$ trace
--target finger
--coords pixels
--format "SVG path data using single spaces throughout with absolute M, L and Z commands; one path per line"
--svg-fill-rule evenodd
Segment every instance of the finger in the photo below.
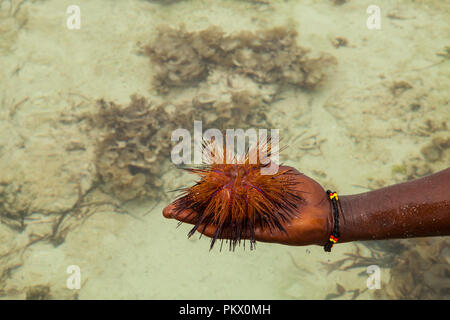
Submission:
M 171 219 L 175 219 L 179 221 L 191 224 L 195 224 L 197 219 L 197 215 L 196 212 L 191 209 L 179 210 L 172 204 L 169 205 L 163 209 L 163 214 L 165 218 Z
M 254 236 L 255 240 L 265 242 L 276 242 L 275 239 L 279 240 L 280 234 L 277 233 L 271 234 L 268 229 L 261 230 L 257 227 L 254 231 Z M 217 230 L 217 227 L 213 225 L 207 225 L 201 224 L 197 229 L 198 232 L 208 237 L 212 238 Z M 216 238 L 221 239 L 229 239 L 231 238 L 230 234 L 226 229 Z M 251 238 L 250 231 L 246 230 L 241 233 L 240 238 L 243 240 Z
M 174 206 L 175 205 L 171 204 L 167 206 L 163 209 L 163 215 L 165 218 L 172 219 L 173 217 L 174 210 Z
M 214 225 L 210 225 L 204 226 L 206 225 L 200 225 L 197 229 L 198 232 L 208 237 L 212 238 L 217 229 Z
M 275 243 L 288 245 L 292 245 L 292 240 L 289 234 L 289 230 L 286 230 L 287 234 L 282 231 L 278 230 L 272 230 L 271 232 L 269 228 L 260 228 L 258 227 L 254 229 L 254 240 L 259 241 L 257 242 Z M 196 231 L 210 238 L 214 238 L 217 228 L 217 227 L 213 225 L 208 225 L 200 224 Z M 220 234 L 216 236 L 218 240 L 230 240 L 230 233 L 225 230 Z M 248 230 L 241 233 L 239 240 L 247 240 L 251 239 L 251 232 Z M 309 242 L 304 242 L 304 244 L 312 244 Z

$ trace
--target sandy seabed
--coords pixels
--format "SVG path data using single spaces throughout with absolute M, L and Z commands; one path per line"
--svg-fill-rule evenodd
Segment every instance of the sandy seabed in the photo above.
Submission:
M 208 239 L 185 239 L 190 227 L 165 220 L 160 212 L 175 196 L 167 191 L 187 184 L 192 180 L 168 164 L 163 167 L 154 191 L 158 196 L 125 201 L 109 194 L 102 187 L 96 166 L 98 130 L 86 130 L 83 116 L 97 110 L 96 101 L 101 98 L 127 106 L 133 93 L 158 102 L 174 99 L 191 99 L 202 87 L 193 86 L 185 90 L 176 89 L 166 96 L 153 87 L 157 67 L 141 51 L 141 45 L 148 43 L 159 25 L 184 26 L 187 30 L 196 31 L 215 25 L 227 33 L 258 30 L 278 26 L 288 26 L 298 31 L 297 42 L 313 52 L 324 52 L 335 57 L 337 64 L 327 72 L 327 78 L 318 89 L 308 90 L 287 85 L 280 89 L 263 112 L 290 147 L 281 160 L 341 194 L 357 193 L 418 177 L 445 169 L 450 161 L 450 150 L 437 143 L 449 138 L 450 116 L 449 96 L 450 8 L 444 1 L 376 1 L 381 9 L 381 30 L 369 30 L 366 26 L 368 1 L 348 1 L 340 6 L 332 1 L 141 1 L 77 1 L 81 11 L 81 29 L 71 31 L 66 25 L 68 1 L 0 1 L 0 297 L 4 299 L 40 298 L 71 299 L 340 299 L 406 298 L 409 291 L 398 290 L 399 280 L 391 275 L 400 262 L 388 258 L 396 252 L 381 245 L 383 256 L 374 255 L 374 246 L 350 243 L 336 246 L 331 254 L 324 253 L 321 247 L 289 247 L 260 243 L 254 251 L 238 249 L 234 252 L 214 250 L 210 252 Z M 414 248 L 426 263 L 428 251 L 449 242 L 444 239 L 394 240 L 407 247 Z M 366 266 L 380 261 L 382 286 L 380 290 L 366 290 Z M 81 271 L 81 290 L 67 289 L 67 267 L 78 265 Z M 415 288 L 426 282 L 448 286 L 448 271 L 443 283 L 434 274 L 417 281 Z M 449 250 L 439 252 L 443 269 L 449 270 Z M 427 298 L 431 296 L 411 290 L 411 298 Z M 448 298 L 448 289 L 433 296 Z M 415 270 L 405 268 L 404 274 L 414 274 Z M 354 256 L 371 257 L 375 260 L 359 259 Z

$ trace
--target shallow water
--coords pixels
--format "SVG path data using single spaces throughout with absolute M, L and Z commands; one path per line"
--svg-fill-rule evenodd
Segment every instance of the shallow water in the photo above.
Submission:
M 171 132 L 180 126 L 192 130 L 193 120 L 204 120 L 204 128 L 279 128 L 282 140 L 289 146 L 280 159 L 340 194 L 354 194 L 427 175 L 449 167 L 450 151 L 435 146 L 433 138 L 449 138 L 449 6 L 442 1 L 379 1 L 381 29 L 367 28 L 369 1 L 349 1 L 340 5 L 332 1 L 80 1 L 75 9 L 70 1 L 0 1 L 0 251 L 0 297 L 4 299 L 43 298 L 76 299 L 449 299 L 449 263 L 448 238 L 436 238 L 338 244 L 329 255 L 318 246 L 296 247 L 259 243 L 254 251 L 238 247 L 234 252 L 209 250 L 209 239 L 186 236 L 191 227 L 164 219 L 161 211 L 177 195 L 168 191 L 189 185 L 193 179 L 170 163 Z M 206 60 L 198 59 L 199 49 L 187 51 L 192 40 L 200 41 L 204 55 L 211 49 L 211 41 L 221 38 L 218 31 L 204 44 L 197 33 L 215 25 L 232 38 L 242 31 L 254 32 L 247 39 L 275 26 L 297 31 L 296 45 L 312 50 L 300 64 L 273 40 L 271 50 L 278 53 L 265 63 L 283 61 L 274 75 L 266 70 L 264 62 L 253 68 L 246 48 L 228 60 L 213 54 Z M 104 99 L 106 108 L 129 106 L 131 94 L 146 98 L 145 117 L 128 118 L 131 113 L 98 116 L 100 99 Z M 380 266 L 381 288 L 367 289 L 368 266 Z M 68 266 L 76 266 L 81 273 L 80 289 L 67 288 Z M 287 66 L 311 68 L 308 79 L 299 79 Z M 314 58 L 322 54 L 338 63 L 315 65 Z M 234 41 L 218 41 L 221 48 L 232 48 Z M 268 47 L 252 50 L 261 60 Z M 150 45 L 158 57 L 151 59 L 145 48 Z M 73 18 L 79 8 L 80 29 Z M 185 25 L 173 35 L 166 31 Z M 162 62 L 167 51 L 175 56 Z M 179 40 L 179 47 L 166 49 Z M 178 36 L 190 33 L 183 41 Z M 137 161 L 136 154 L 146 159 Z

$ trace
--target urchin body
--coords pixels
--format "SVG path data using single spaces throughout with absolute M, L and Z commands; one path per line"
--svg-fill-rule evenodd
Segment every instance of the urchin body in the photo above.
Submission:
M 262 174 L 264 168 L 270 164 L 258 162 L 254 165 L 245 160 L 242 164 L 234 163 L 229 164 L 215 163 L 209 164 L 199 168 L 186 169 L 200 176 L 200 180 L 191 187 L 183 189 L 183 194 L 174 202 L 176 210 L 180 212 L 186 209 L 191 209 L 194 217 L 195 227 L 190 231 L 189 236 L 193 235 L 197 230 L 201 232 L 210 225 L 214 226 L 215 230 L 211 243 L 211 249 L 217 239 L 229 239 L 231 251 L 243 239 L 249 239 L 251 249 L 255 243 L 255 228 L 285 231 L 283 225 L 297 215 L 297 207 L 302 198 L 295 187 L 298 174 L 291 169 L 279 169 L 275 174 Z

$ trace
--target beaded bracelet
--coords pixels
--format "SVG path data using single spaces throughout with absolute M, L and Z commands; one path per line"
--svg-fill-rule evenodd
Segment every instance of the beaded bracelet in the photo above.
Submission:
M 333 192 L 329 190 L 326 191 L 326 192 L 332 203 L 333 211 L 334 224 L 334 228 L 331 234 L 330 235 L 328 240 L 323 249 L 327 252 L 331 252 L 331 247 L 332 249 L 333 245 L 339 241 L 340 234 L 339 232 L 338 201 L 338 196 L 336 192 Z

